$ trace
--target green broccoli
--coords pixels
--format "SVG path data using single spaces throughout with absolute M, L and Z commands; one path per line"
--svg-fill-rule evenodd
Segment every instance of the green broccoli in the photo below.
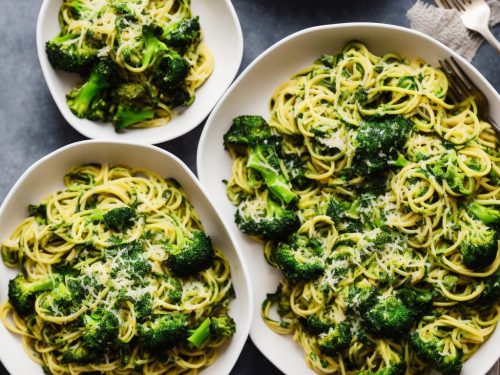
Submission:
M 304 166 L 304 162 L 298 154 L 284 154 L 283 157 L 284 164 L 288 175 L 288 180 L 291 182 L 292 186 L 296 187 L 300 189 L 304 189 L 312 183 L 312 181 L 306 177 L 306 171 Z
M 299 319 L 304 329 L 309 335 L 318 336 L 323 333 L 328 332 L 332 327 L 332 323 L 326 322 L 321 319 L 318 315 L 310 315 L 306 318 L 301 318 Z
M 346 298 L 347 312 L 350 313 L 354 311 L 359 314 L 365 313 L 367 311 L 378 302 L 378 298 L 379 294 L 376 288 L 372 286 L 367 286 L 364 285 L 360 286 L 350 286 L 348 290 Z
M 161 56 L 169 51 L 169 48 L 162 42 L 156 37 L 157 31 L 157 27 L 153 25 L 144 25 L 142 29 L 142 34 L 144 41 L 144 48 L 142 54 L 142 59 L 140 68 L 144 68 L 145 69 L 153 65 L 156 60 Z
M 134 309 L 136 315 L 136 319 L 138 322 L 142 322 L 146 320 L 153 314 L 153 310 L 152 297 L 149 293 L 145 293 L 133 301 Z
M 213 335 L 220 338 L 223 337 L 229 337 L 233 336 L 236 331 L 236 326 L 235 322 L 231 317 L 227 315 L 217 316 L 211 318 L 210 331 Z
M 162 29 L 162 34 L 160 37 L 166 44 L 172 47 L 181 48 L 179 49 L 184 50 L 192 44 L 199 38 L 200 34 L 200 30 L 199 17 L 195 17 L 191 18 L 184 18 L 163 28 Z
M 459 194 L 468 195 L 472 194 L 475 190 L 475 182 L 473 178 L 467 177 L 458 164 L 458 156 L 455 150 L 450 149 L 436 160 L 426 166 L 427 171 L 431 173 L 435 177 L 437 181 L 446 183 L 452 191 Z
M 384 116 L 375 116 L 361 122 L 354 143 L 356 150 L 353 161 L 353 170 L 360 175 L 369 175 L 380 172 L 389 165 L 389 161 L 395 159 L 395 154 L 403 148 L 412 130 L 412 123 L 400 115 L 394 116 L 386 115 Z
M 468 207 L 469 212 L 473 214 L 477 218 L 487 225 L 496 224 L 500 223 L 500 210 L 490 207 L 481 205 L 475 201 L 471 202 Z
M 88 79 L 81 87 L 72 89 L 66 96 L 67 102 L 70 109 L 77 117 L 82 118 L 86 117 L 88 114 L 93 102 L 100 99 L 102 92 L 108 88 L 113 80 L 116 78 L 116 72 L 114 64 L 111 60 L 101 60 L 93 67 Z
M 110 275 L 113 277 L 126 278 L 140 284 L 148 281 L 144 278 L 151 273 L 152 267 L 146 255 L 143 251 L 143 241 L 132 241 L 134 242 L 120 244 L 107 248 L 104 255 L 111 267 Z
M 248 198 L 239 205 L 235 215 L 235 221 L 238 227 L 242 232 L 250 235 L 257 236 L 265 240 L 277 240 L 285 237 L 296 230 L 299 226 L 300 222 L 295 211 L 280 204 L 269 197 L 263 200 L 260 196 L 258 197 Z
M 310 280 L 314 279 L 322 274 L 325 268 L 325 263 L 321 257 L 323 253 L 323 249 L 320 241 L 314 238 L 309 238 L 295 233 L 285 242 L 280 242 L 274 250 L 273 255 L 273 260 L 280 269 L 287 280 L 293 283 Z
M 118 104 L 122 103 L 135 108 L 154 107 L 157 103 L 157 99 L 153 93 L 153 89 L 149 83 L 135 82 L 126 82 L 120 84 L 113 88 L 111 95 L 112 101 Z
M 415 321 L 415 316 L 411 308 L 406 305 L 400 297 L 393 295 L 391 295 L 384 298 L 380 297 L 376 303 L 368 309 L 361 312 L 361 315 L 365 328 L 371 332 L 374 336 L 381 337 L 400 338 L 409 331 Z
M 161 352 L 172 347 L 186 339 L 188 336 L 188 322 L 186 314 L 169 313 L 155 317 L 153 320 L 143 323 L 140 327 L 140 333 L 145 347 L 152 352 Z
M 461 372 L 463 351 L 458 348 L 445 353 L 445 342 L 441 339 L 431 334 L 429 334 L 422 336 L 419 331 L 416 331 L 410 335 L 410 345 L 419 357 L 423 360 L 430 363 L 435 368 L 442 372 L 445 375 L 451 375 L 458 374 Z
M 96 352 L 85 346 L 81 345 L 75 347 L 71 347 L 63 351 L 62 352 L 61 360 L 60 360 L 62 364 L 76 363 L 81 364 L 85 364 L 90 363 L 95 361 L 97 357 Z
M 49 61 L 54 68 L 74 73 L 77 73 L 84 76 L 89 72 L 94 64 L 97 60 L 97 49 L 87 43 L 81 44 L 75 42 L 75 39 L 79 38 L 79 34 L 62 34 L 62 33 L 46 43 L 46 53 Z
M 206 318 L 195 330 L 189 330 L 188 332 L 190 335 L 187 339 L 194 347 L 199 348 L 206 340 L 210 335 L 211 331 L 210 333 L 211 320 L 210 318 Z
M 134 219 L 136 215 L 135 210 L 130 207 L 117 207 L 119 208 L 114 208 L 107 212 L 103 216 L 103 220 L 106 227 L 112 230 L 119 232 L 123 232 L 130 228 L 134 225 Z
M 47 206 L 46 204 L 34 205 L 30 205 L 32 204 L 28 205 L 28 211 L 29 215 L 35 217 L 36 222 L 41 225 L 43 225 L 47 223 Z
M 275 132 L 261 116 L 251 115 L 244 115 L 234 118 L 230 129 L 223 135 L 224 147 L 242 148 L 244 149 L 255 146 L 262 143 L 272 144 L 276 143 L 279 139 Z
M 496 303 L 500 300 L 500 269 L 497 269 L 493 274 L 488 277 L 484 279 L 484 289 L 480 296 L 479 301 L 481 304 L 485 304 L 490 305 Z
M 249 149 L 247 167 L 256 170 L 263 178 L 265 183 L 271 192 L 278 198 L 288 204 L 297 199 L 297 194 L 293 192 L 290 184 L 281 170 L 280 161 L 275 146 L 263 143 Z
M 91 349 L 98 350 L 106 350 L 117 342 L 117 339 L 119 331 L 119 321 L 113 312 L 107 310 L 99 306 L 94 312 L 84 315 L 82 318 L 84 326 L 83 333 L 83 341 L 85 345 Z
M 215 255 L 212 243 L 209 237 L 202 230 L 195 230 L 191 233 L 191 237 L 186 239 L 185 243 L 180 247 L 169 247 L 169 255 L 166 261 L 167 266 L 172 273 L 177 276 L 184 277 L 194 275 L 212 266 L 215 259 Z
M 186 78 L 189 72 L 190 66 L 187 60 L 176 52 L 172 50 L 168 50 L 159 60 L 153 73 L 153 80 L 161 91 L 166 94 L 171 94 L 183 86 Z
M 112 120 L 115 130 L 115 131 L 119 133 L 132 126 L 145 121 L 153 119 L 155 116 L 155 111 L 152 107 L 136 108 L 132 107 L 125 104 L 120 103 L 117 108 L 116 112 L 113 117 Z
M 25 315 L 30 313 L 34 307 L 35 296 L 38 292 L 54 288 L 58 282 L 57 277 L 51 275 L 43 278 L 31 281 L 26 280 L 22 274 L 18 274 L 17 276 L 9 281 L 8 288 L 8 294 L 9 300 L 17 313 L 21 315 Z
M 471 269 L 476 269 L 483 268 L 491 264 L 495 260 L 498 250 L 498 234 L 496 230 L 487 226 L 481 222 L 477 222 L 470 227 L 464 239 L 460 244 L 459 250 L 462 255 L 462 261 L 465 266 Z
M 352 339 L 351 327 L 349 323 L 343 322 L 333 324 L 327 332 L 320 334 L 318 340 L 317 339 L 318 346 L 321 352 L 329 356 L 335 356 L 339 352 L 349 347 L 350 343 Z

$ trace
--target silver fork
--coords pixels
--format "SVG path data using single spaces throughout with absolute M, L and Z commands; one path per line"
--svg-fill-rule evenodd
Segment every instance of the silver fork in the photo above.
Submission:
M 463 23 L 468 29 L 476 31 L 480 34 L 496 49 L 497 53 L 500 53 L 500 43 L 491 32 L 488 26 L 490 15 L 490 8 L 485 0 L 434 0 L 439 7 L 447 9 L 456 9 L 459 13 Z
M 497 134 L 500 134 L 500 126 L 494 122 L 489 113 L 489 103 L 486 97 L 479 89 L 469 78 L 452 56 L 450 58 L 439 60 L 439 64 L 449 80 L 448 97 L 455 103 L 459 103 L 470 97 L 474 97 L 477 107 L 478 115 L 479 119 L 489 122 L 494 128 Z

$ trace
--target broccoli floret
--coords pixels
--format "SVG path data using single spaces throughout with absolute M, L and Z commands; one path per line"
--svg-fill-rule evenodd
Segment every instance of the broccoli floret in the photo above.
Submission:
M 113 80 L 116 78 L 116 73 L 114 63 L 110 60 L 101 60 L 93 67 L 88 79 L 81 87 L 72 89 L 66 96 L 67 102 L 70 109 L 77 117 L 82 118 L 86 117 L 89 113 L 93 102 L 100 99 L 102 92 L 108 88 Z
M 323 249 L 319 240 L 296 234 L 294 234 L 285 242 L 280 242 L 275 249 L 273 253 L 273 260 L 281 270 L 288 281 L 295 283 L 314 279 L 322 274 L 325 268 L 325 264 L 321 257 L 323 253 Z
M 154 107 L 157 103 L 157 99 L 154 95 L 150 83 L 134 82 L 126 82 L 118 85 L 114 88 L 111 94 L 111 97 L 114 103 L 122 103 L 134 108 Z
M 234 118 L 230 129 L 224 134 L 223 138 L 225 147 L 242 148 L 254 147 L 255 146 L 262 143 L 274 144 L 279 139 L 275 133 L 265 120 L 265 119 L 260 116 L 252 115 L 243 115 Z
M 410 160 L 409 162 L 404 155 L 398 152 L 397 154 L 397 158 L 394 160 L 390 160 L 388 163 L 388 164 L 393 166 L 402 168 L 410 164 Z
M 360 206 L 360 202 L 356 200 L 353 202 L 343 201 L 333 197 L 329 200 L 326 212 L 326 214 L 332 218 L 336 224 L 338 224 L 346 220 L 359 219 L 358 210 Z
M 353 311 L 357 312 L 358 314 L 362 314 L 366 312 L 373 306 L 377 303 L 379 294 L 376 288 L 371 286 L 350 286 L 347 295 L 346 299 L 347 307 L 347 312 L 349 313 Z
M 78 38 L 80 34 L 60 34 L 46 44 L 46 50 L 47 56 L 51 64 L 54 68 L 74 73 L 77 73 L 83 76 L 87 74 L 97 60 L 97 49 L 84 43 L 82 46 L 80 43 L 73 43 L 72 40 Z
M 112 230 L 119 232 L 123 232 L 128 229 L 132 227 L 134 223 L 134 219 L 136 214 L 134 209 L 130 207 L 117 207 L 119 208 L 114 208 L 107 212 L 103 216 L 103 220 L 106 227 Z
M 109 99 L 109 95 L 107 95 L 105 91 L 99 97 L 92 101 L 92 102 L 86 113 L 86 118 L 90 120 L 97 121 L 105 122 L 109 120 L 112 104 Z
M 309 335 L 318 336 L 323 333 L 328 332 L 332 327 L 332 323 L 324 322 L 319 316 L 315 315 L 310 315 L 305 319 L 300 317 L 300 321 L 302 324 L 304 329 Z
M 142 59 L 140 68 L 144 68 L 145 69 L 149 67 L 161 56 L 169 50 L 167 46 L 157 38 L 157 34 L 158 28 L 153 25 L 144 25 L 142 29 L 142 34 L 144 41 L 144 48 L 142 54 Z
M 62 364 L 76 363 L 81 364 L 85 364 L 93 362 L 96 360 L 97 356 L 95 351 L 90 349 L 85 346 L 81 345 L 76 347 L 72 347 L 62 352 L 61 360 L 60 360 Z
M 470 212 L 477 218 L 487 225 L 500 223 L 500 210 L 495 209 L 491 207 L 484 206 L 474 201 L 468 206 L 469 213 Z
M 163 93 L 170 94 L 180 87 L 184 86 L 185 80 L 189 72 L 190 66 L 187 60 L 176 52 L 172 50 L 170 50 L 160 58 L 153 74 L 153 79 L 157 86 Z
M 15 278 L 9 281 L 8 288 L 8 296 L 10 302 L 18 314 L 23 315 L 29 314 L 33 310 L 34 306 L 35 294 L 38 292 L 54 288 L 58 282 L 57 278 L 53 276 L 49 276 L 28 282 L 22 274 L 18 274 Z
M 250 235 L 257 236 L 265 240 L 277 240 L 285 237 L 296 230 L 299 226 L 300 222 L 295 211 L 289 208 L 283 206 L 270 198 L 264 199 L 257 197 L 247 199 L 240 204 L 235 215 L 235 221 L 238 227 L 242 232 Z
M 463 353 L 461 349 L 457 348 L 448 352 L 445 352 L 445 344 L 443 340 L 435 336 L 431 335 L 423 338 L 418 331 L 416 331 L 410 335 L 410 344 L 420 358 L 425 361 L 430 363 L 435 368 L 442 372 L 445 375 L 450 375 L 459 374 L 461 370 Z
M 116 343 L 119 331 L 119 321 L 113 312 L 107 310 L 101 307 L 100 307 L 90 314 L 84 315 L 82 318 L 84 326 L 83 333 L 83 341 L 85 345 L 91 349 L 100 350 L 107 350 L 108 348 Z
M 412 125 L 410 121 L 399 115 L 395 116 L 386 115 L 384 116 L 376 116 L 361 122 L 359 129 L 354 142 L 356 150 L 353 162 L 353 170 L 357 173 L 363 175 L 370 175 L 381 171 L 388 166 L 389 161 L 395 159 L 395 154 L 403 148 L 412 130 Z
M 184 18 L 177 22 L 173 23 L 162 29 L 162 33 L 161 38 L 167 45 L 185 50 L 188 46 L 192 44 L 199 38 L 200 34 L 200 26 L 198 16 L 193 18 Z
M 135 314 L 136 314 L 136 319 L 138 322 L 142 322 L 146 320 L 151 316 L 153 312 L 153 307 L 151 294 L 145 293 L 139 297 L 133 302 Z
M 462 261 L 464 265 L 471 269 L 477 269 L 485 267 L 492 263 L 496 257 L 498 249 L 498 234 L 496 230 L 485 225 L 478 221 L 477 224 L 472 226 L 468 231 L 464 240 L 460 244 L 460 252 L 462 255 Z
M 218 338 L 225 337 L 230 337 L 234 335 L 236 331 L 236 326 L 235 322 L 231 317 L 227 315 L 211 317 L 210 332 Z
M 369 370 L 365 370 L 358 373 L 357 375 L 404 375 L 405 373 L 406 367 L 405 363 L 401 360 L 398 362 L 393 362 L 388 365 L 375 371 Z
M 427 165 L 427 170 L 440 182 L 445 182 L 453 192 L 465 195 L 472 194 L 475 190 L 474 180 L 467 177 L 458 164 L 458 157 L 456 151 L 451 149 L 449 150 L 434 162 Z
M 173 313 L 167 313 L 167 314 L 159 316 L 152 320 L 146 322 L 140 326 L 140 334 L 147 349 L 153 352 L 161 352 L 172 347 L 186 339 L 188 336 L 188 325 L 187 316 L 183 314 Z
M 209 237 L 202 230 L 194 230 L 191 234 L 191 238 L 187 238 L 183 246 L 170 248 L 169 254 L 166 263 L 170 271 L 177 276 L 184 277 L 194 275 L 212 266 L 215 258 L 215 255 L 212 243 Z
M 113 124 L 116 132 L 122 132 L 126 129 L 132 126 L 144 121 L 153 119 L 155 116 L 155 110 L 150 107 L 136 108 L 129 106 L 125 104 L 119 104 L 115 113 L 112 119 Z
M 256 170 L 263 178 L 265 183 L 271 192 L 278 198 L 288 204 L 297 199 L 297 194 L 294 193 L 289 182 L 284 175 L 281 169 L 280 162 L 275 146 L 263 143 L 249 149 L 247 167 Z
M 379 298 L 376 304 L 361 314 L 365 328 L 378 337 L 400 338 L 409 331 L 415 320 L 415 316 L 412 310 L 404 303 L 402 299 L 393 295 L 391 295 L 385 298 Z
M 36 222 L 42 225 L 46 224 L 47 222 L 47 206 L 46 204 L 34 205 L 30 205 L 32 204 L 28 205 L 28 211 L 29 215 L 35 217 Z
M 498 270 L 484 280 L 484 289 L 480 297 L 479 302 L 483 304 L 488 304 L 488 305 L 496 303 L 500 300 L 500 269 L 496 269 Z
M 352 340 L 351 325 L 345 322 L 335 324 L 325 333 L 320 334 L 318 340 L 317 339 L 318 346 L 321 352 L 329 356 L 335 356 L 339 352 L 347 348 Z
M 433 290 L 423 289 L 417 288 L 412 286 L 408 286 L 401 289 L 397 291 L 397 295 L 404 303 L 407 307 L 411 309 L 415 318 L 419 318 L 427 313 L 432 307 L 433 301 L 435 294 Z

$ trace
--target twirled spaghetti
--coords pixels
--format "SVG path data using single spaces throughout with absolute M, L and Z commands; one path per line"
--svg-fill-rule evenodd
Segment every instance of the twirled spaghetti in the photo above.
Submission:
M 225 144 L 234 160 L 231 178 L 227 183 L 227 196 L 238 208 L 237 223 L 244 232 L 259 236 L 259 229 L 242 227 L 242 210 L 253 209 L 252 220 L 260 220 L 263 209 L 254 202 L 279 201 L 283 209 L 294 210 L 300 222 L 292 239 L 274 237 L 264 243 L 266 260 L 285 274 L 275 294 L 269 295 L 262 305 L 262 317 L 269 327 L 280 334 L 290 334 L 303 347 L 307 364 L 318 373 L 370 374 L 379 370 L 383 373 L 423 373 L 431 366 L 445 368 L 440 356 L 453 356 L 466 361 L 492 333 L 500 317 L 498 287 L 500 258 L 497 239 L 498 209 L 496 219 L 480 219 L 471 207 L 493 211 L 499 204 L 499 153 L 494 129 L 478 116 L 476 104 L 472 98 L 457 104 L 447 102 L 448 81 L 443 72 L 418 59 L 410 61 L 396 54 L 374 55 L 360 42 L 350 42 L 335 56 L 325 55 L 278 87 L 271 98 L 269 124 L 275 135 L 269 143 L 276 142 L 279 165 L 273 173 L 284 175 L 297 199 L 289 205 L 285 204 L 249 156 L 256 141 L 248 141 L 248 149 L 233 145 L 226 134 Z M 394 334 L 388 320 L 380 320 L 387 330 L 372 326 L 375 304 L 387 302 L 403 306 L 408 290 L 432 294 L 432 306 L 405 328 L 405 335 Z M 360 164 L 362 148 L 377 149 L 382 133 L 367 144 L 361 141 L 368 128 L 377 133 L 377 123 L 396 120 L 412 128 L 402 145 L 386 145 Z M 410 337 L 415 331 L 422 337 L 435 337 L 441 349 L 436 354 L 423 354 L 410 344 Z M 316 249 L 314 255 L 297 252 L 294 259 L 279 260 L 281 251 L 297 245 L 296 238 L 312 239 L 308 245 Z M 467 254 L 468 246 L 481 236 L 486 233 L 492 246 L 482 262 L 482 254 Z M 301 279 L 290 273 L 290 261 L 306 266 L 315 261 L 316 271 Z M 358 290 L 373 292 L 377 297 L 369 305 L 370 313 L 361 312 Z M 327 342 L 328 336 L 340 327 L 349 327 L 344 344 Z M 301 180 L 296 179 L 297 174 L 289 160 L 301 165 Z M 376 244 L 383 234 L 390 239 Z M 320 323 L 330 328 L 319 328 Z
M 186 268 L 173 271 L 169 261 L 173 254 L 173 249 L 181 249 L 191 240 L 193 235 L 203 230 L 200 220 L 185 194 L 175 180 L 165 179 L 148 169 L 93 164 L 74 167 L 64 178 L 65 188 L 55 192 L 36 206 L 30 206 L 31 216 L 25 219 L 2 244 L 2 258 L 7 266 L 19 268 L 27 281 L 31 282 L 58 275 L 55 288 L 35 293 L 32 306 L 18 314 L 15 307 L 20 303 L 5 301 L 0 308 L 1 319 L 9 330 L 21 336 L 24 347 L 31 358 L 51 374 L 77 373 L 93 371 L 111 373 L 194 373 L 216 361 L 220 349 L 231 335 L 211 335 L 196 348 L 186 341 L 186 330 L 176 342 L 154 341 L 159 345 L 152 347 L 147 345 L 147 330 L 158 317 L 182 317 L 185 328 L 196 328 L 207 318 L 227 317 L 228 303 L 233 294 L 230 277 L 229 263 L 220 250 L 214 248 L 208 263 L 204 263 L 198 272 Z M 87 347 L 87 321 L 94 318 L 94 313 L 105 310 L 114 314 L 111 318 L 119 324 L 115 337 L 98 350 Z M 116 221 L 109 221 L 109 212 L 122 214 Z M 180 259 L 180 266 L 198 267 L 191 258 L 186 266 Z

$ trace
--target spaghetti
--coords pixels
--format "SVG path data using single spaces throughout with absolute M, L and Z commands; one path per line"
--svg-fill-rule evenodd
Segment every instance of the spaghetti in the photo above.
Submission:
M 234 160 L 231 178 L 227 183 L 227 196 L 238 207 L 237 222 L 242 230 L 264 240 L 264 254 L 269 263 L 285 273 L 276 293 L 268 295 L 262 306 L 262 318 L 271 329 L 280 334 L 290 334 L 304 349 L 306 362 L 315 372 L 335 374 L 376 373 L 414 374 L 426 372 L 431 366 L 445 372 L 458 369 L 490 336 L 500 318 L 498 233 L 499 175 L 499 153 L 495 134 L 490 124 L 479 119 L 475 101 L 471 98 L 455 105 L 447 102 L 448 81 L 443 72 L 418 59 L 409 61 L 395 54 L 376 56 L 360 42 L 350 42 L 337 56 L 325 55 L 278 87 L 271 98 L 269 125 L 278 143 L 275 153 L 280 160 L 273 173 L 284 175 L 297 199 L 287 206 L 249 157 L 255 149 L 231 145 L 226 133 L 225 144 Z M 279 202 L 283 210 L 295 211 L 299 224 L 292 228 L 291 237 L 263 236 L 241 225 L 242 211 L 258 205 L 251 202 Z M 397 121 L 411 130 L 399 147 L 400 132 L 392 135 L 395 144 L 384 144 L 382 126 L 388 133 Z M 416 293 L 429 299 L 423 312 L 416 314 L 417 304 L 406 293 Z M 468 251 L 487 236 L 489 249 L 484 253 Z M 421 342 L 431 338 L 435 352 L 422 350 Z M 412 321 L 395 333 L 396 325 L 404 321 L 403 316 L 412 317 Z M 263 209 L 254 208 L 252 220 L 261 220 Z M 493 217 L 485 218 L 478 210 L 487 210 Z M 393 324 L 391 314 L 397 310 L 400 315 Z M 293 257 L 284 258 L 285 251 L 296 251 Z M 367 149 L 377 151 L 369 157 L 363 156 Z M 371 134 L 376 134 L 368 143 L 363 140 Z M 382 319 L 376 315 L 383 310 Z
M 54 193 L 36 206 L 30 206 L 31 216 L 24 220 L 2 244 L 2 258 L 7 266 L 19 268 L 27 281 L 34 282 L 49 277 L 56 281 L 52 289 L 34 293 L 32 304 L 27 310 L 18 311 L 19 301 L 6 301 L 0 307 L 1 320 L 10 331 L 22 336 L 23 345 L 31 358 L 51 374 L 76 373 L 94 371 L 110 373 L 164 373 L 193 374 L 215 361 L 221 348 L 235 331 L 217 334 L 217 329 L 199 345 L 193 346 L 186 339 L 190 328 L 196 329 L 207 319 L 224 319 L 234 326 L 232 319 L 227 316 L 229 300 L 233 294 L 230 277 L 229 263 L 220 250 L 210 247 L 209 261 L 200 266 L 192 258 L 183 264 L 182 252 L 203 229 L 199 218 L 178 183 L 145 169 L 94 164 L 75 167 L 64 178 L 65 188 Z M 114 337 L 110 337 L 105 346 L 95 347 L 103 338 L 90 338 L 88 322 L 105 311 L 117 326 Z M 153 336 L 154 348 L 149 342 L 150 328 L 165 317 L 182 320 L 182 331 L 177 339 Z M 177 254 L 175 249 L 181 249 L 181 258 L 173 268 L 171 258 Z M 9 299 L 16 296 L 11 294 L 14 280 L 9 285 Z M 205 241 L 211 241 L 203 234 Z

